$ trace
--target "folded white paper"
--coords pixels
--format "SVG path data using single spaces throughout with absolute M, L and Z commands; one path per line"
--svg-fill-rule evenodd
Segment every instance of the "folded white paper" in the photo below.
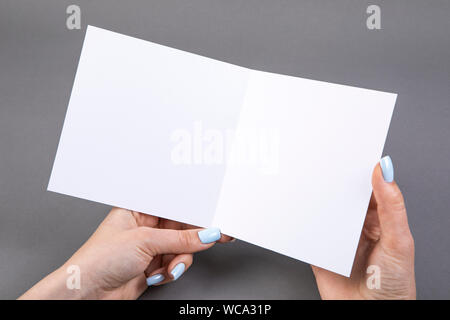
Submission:
M 48 190 L 150 214 L 203 227 L 217 226 L 226 234 L 347 276 L 350 274 L 371 192 L 371 172 L 381 156 L 396 98 L 394 94 L 258 71 L 245 68 L 89 26 L 86 35 Z

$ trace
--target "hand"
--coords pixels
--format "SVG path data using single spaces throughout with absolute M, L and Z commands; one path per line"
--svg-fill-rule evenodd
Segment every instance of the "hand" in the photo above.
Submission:
M 193 253 L 210 248 L 216 241 L 225 242 L 232 238 L 220 234 L 220 230 L 213 228 L 203 230 L 195 229 L 191 226 L 168 220 L 128 210 L 115 208 L 109 214 L 87 242 L 60 268 L 42 280 L 19 298 L 26 299 L 136 299 L 144 292 L 149 285 L 159 285 L 175 280 L 190 267 L 193 261 Z M 76 266 L 80 271 L 80 289 L 69 289 L 65 283 L 70 276 L 67 272 L 69 266 Z
M 392 162 L 390 157 L 384 157 L 374 170 L 372 178 L 373 191 L 351 274 L 349 278 L 344 277 L 323 269 L 313 266 L 313 271 L 315 275 L 321 297 L 325 299 L 416 299 L 416 292 L 414 270 L 414 242 L 408 225 L 406 209 L 401 191 L 393 179 L 394 175 Z M 371 273 L 367 273 L 369 266 L 374 266 L 372 271 L 379 272 L 380 279 L 379 288 L 367 285 L 367 281 L 374 280 Z

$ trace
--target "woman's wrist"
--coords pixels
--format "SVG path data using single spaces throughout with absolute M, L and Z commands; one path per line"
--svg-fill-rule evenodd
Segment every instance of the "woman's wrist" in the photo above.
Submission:
M 89 285 L 86 281 L 81 280 L 88 280 L 83 278 L 78 266 L 65 264 L 54 271 L 36 284 L 18 299 L 39 300 L 48 300 L 93 299 L 97 299 L 101 298 L 94 286 Z
M 66 283 L 67 277 L 64 273 L 62 266 L 48 275 L 23 294 L 19 299 L 38 300 L 42 300 L 75 299 L 81 299 L 81 290 L 69 290 Z

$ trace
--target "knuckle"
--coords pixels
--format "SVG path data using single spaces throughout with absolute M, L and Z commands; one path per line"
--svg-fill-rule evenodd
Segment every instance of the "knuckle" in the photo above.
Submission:
M 391 214 L 405 214 L 406 216 L 406 207 L 403 198 L 399 198 L 395 197 L 392 201 L 385 203 L 380 203 L 379 205 L 379 209 Z
M 194 242 L 190 233 L 186 231 L 180 231 L 176 234 L 178 234 L 178 240 L 181 245 L 183 248 L 187 248 L 192 246 Z
M 401 211 L 406 210 L 405 205 L 405 203 L 402 195 L 400 191 L 400 190 L 397 189 L 392 195 L 391 197 L 391 201 L 389 201 L 389 205 L 390 209 L 397 211 Z
M 403 200 L 397 200 L 392 203 L 390 207 L 395 212 L 405 212 L 406 210 L 406 208 Z
M 406 254 L 410 255 L 410 254 L 414 253 L 415 247 L 414 240 L 410 232 L 408 232 L 405 236 L 405 234 L 397 239 L 395 245 L 398 250 L 405 253 Z

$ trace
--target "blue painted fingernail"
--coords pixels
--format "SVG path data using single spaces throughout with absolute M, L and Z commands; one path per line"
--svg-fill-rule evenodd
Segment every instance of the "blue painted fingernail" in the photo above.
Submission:
M 157 284 L 163 281 L 166 278 L 161 274 L 156 274 L 152 276 L 151 276 L 146 279 L 147 285 L 150 286 Z
M 205 244 L 211 243 L 216 241 L 220 239 L 221 237 L 221 233 L 219 228 L 207 228 L 209 229 L 205 229 L 198 232 L 198 236 L 199 236 L 201 242 Z
M 389 183 L 393 181 L 394 179 L 394 169 L 392 161 L 390 157 L 391 156 L 384 156 L 380 161 L 380 165 L 382 170 L 383 176 L 385 181 Z
M 183 263 L 179 263 L 172 269 L 171 273 L 173 277 L 173 281 L 177 280 L 183 273 L 185 270 L 185 264 Z

